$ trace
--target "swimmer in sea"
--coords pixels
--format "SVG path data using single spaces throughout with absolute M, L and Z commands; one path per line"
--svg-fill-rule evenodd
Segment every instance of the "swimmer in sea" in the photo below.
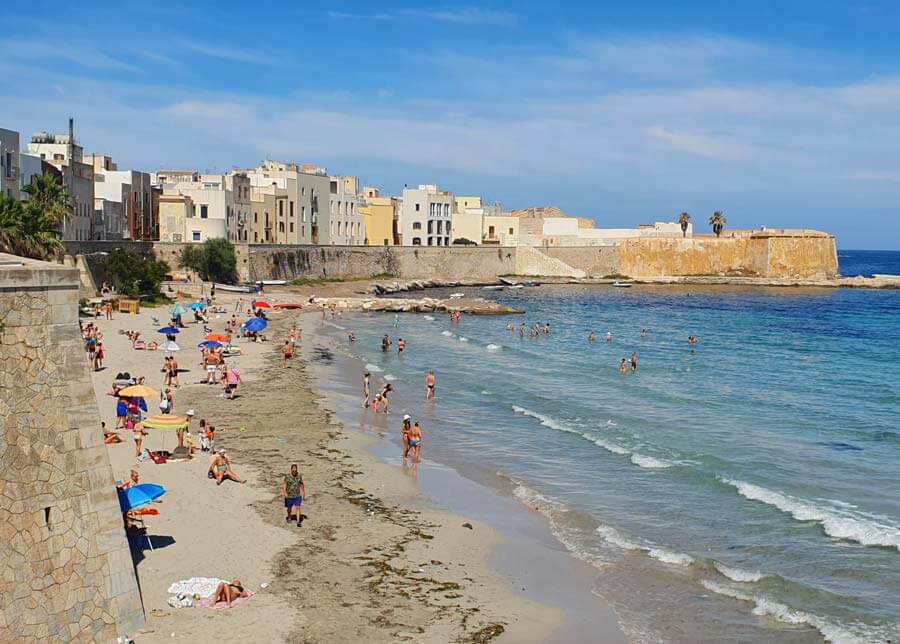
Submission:
M 621 374 L 626 374 L 628 370 L 627 362 L 625 358 L 623 357 L 620 362 L 619 366 L 619 370 Z
M 382 340 L 381 345 L 382 351 L 386 353 L 389 349 L 392 343 L 388 335 L 386 334 L 385 334 Z
M 548 323 L 546 323 L 543 330 L 544 334 L 550 334 L 550 324 Z
M 638 360 L 636 352 L 632 352 L 630 359 L 632 373 L 636 372 L 638 364 Z
M 413 462 L 418 463 L 420 459 L 421 444 L 423 436 L 422 431 L 418 422 L 416 422 L 411 428 L 409 436 L 409 446 L 413 455 Z
M 432 399 L 435 397 L 436 387 L 436 378 L 434 373 L 431 369 L 427 374 L 425 378 L 426 392 L 426 400 Z
M 525 330 L 525 323 L 523 323 L 519 326 L 518 330 L 519 336 L 520 338 L 524 338 Z
M 590 331 L 586 339 L 590 342 L 595 342 L 597 337 L 595 332 L 594 331 Z
M 645 337 L 647 333 L 646 330 L 647 329 L 641 329 L 640 333 L 640 337 Z
M 352 331 L 351 330 L 348 334 L 348 339 L 350 343 L 355 342 L 356 338 L 355 333 Z
M 611 342 L 613 339 L 613 334 L 610 332 L 612 331 L 607 331 L 607 333 L 605 337 L 606 342 Z
M 398 338 L 397 344 L 398 350 L 398 355 L 402 355 L 405 349 L 406 345 L 406 341 L 401 338 Z

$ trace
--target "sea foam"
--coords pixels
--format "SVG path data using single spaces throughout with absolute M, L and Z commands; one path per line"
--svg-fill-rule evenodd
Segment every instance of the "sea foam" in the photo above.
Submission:
M 671 565 L 687 567 L 694 563 L 694 558 L 689 555 L 659 547 L 654 544 L 638 542 L 622 535 L 614 528 L 602 524 L 595 530 L 605 541 L 619 548 L 630 551 L 640 551 L 661 562 Z
M 383 370 L 382 368 L 370 363 L 366 363 L 365 368 L 366 370 L 372 372 L 382 372 Z
M 756 571 L 749 571 L 724 565 L 719 562 L 713 562 L 714 567 L 724 576 L 736 582 L 748 583 L 757 582 L 767 576 L 763 573 Z
M 673 463 L 652 457 L 643 455 L 634 452 L 631 456 L 631 462 L 640 467 L 646 469 L 663 469 L 671 467 Z
M 813 614 L 793 608 L 764 596 L 752 595 L 719 583 L 702 579 L 701 584 L 708 590 L 717 594 L 753 604 L 752 614 L 759 616 L 767 616 L 786 624 L 797 625 L 807 625 L 819 631 L 826 641 L 836 644 L 866 644 L 886 641 L 885 634 L 880 634 L 863 625 L 850 625 L 838 624 Z
M 423 318 L 424 319 L 428 321 L 433 321 L 436 319 L 432 316 L 428 315 L 424 315 Z
M 501 345 L 494 344 L 492 343 L 493 344 L 488 344 L 485 348 L 489 351 L 497 351 L 502 349 Z
M 841 508 L 818 505 L 812 502 L 742 481 L 719 477 L 720 481 L 735 488 L 742 497 L 770 505 L 790 515 L 799 521 L 814 521 L 819 523 L 827 535 L 835 538 L 854 541 L 864 545 L 888 547 L 900 550 L 900 527 L 886 518 Z
M 445 330 L 441 332 L 441 334 L 447 337 L 451 337 L 454 335 L 453 332 L 452 332 L 448 330 Z

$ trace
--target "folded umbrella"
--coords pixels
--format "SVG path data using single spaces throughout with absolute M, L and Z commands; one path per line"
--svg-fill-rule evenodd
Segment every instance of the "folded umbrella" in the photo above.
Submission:
M 183 315 L 188 311 L 184 306 L 179 303 L 174 305 L 170 311 L 170 315 L 174 317 L 174 316 L 178 316 Z
M 170 326 L 166 326 L 158 329 L 158 333 L 160 333 L 168 335 L 173 334 L 177 334 L 180 332 L 178 328 Z
M 166 492 L 165 488 L 156 484 L 147 483 L 143 484 L 138 484 L 124 490 L 118 490 L 118 496 L 121 510 L 124 512 L 146 505 L 163 496 Z
M 264 330 L 267 326 L 267 321 L 261 318 L 252 318 L 244 323 L 244 327 L 251 332 L 258 333 Z
M 180 351 L 181 347 L 177 343 L 173 341 L 168 341 L 163 345 L 162 349 L 168 352 Z

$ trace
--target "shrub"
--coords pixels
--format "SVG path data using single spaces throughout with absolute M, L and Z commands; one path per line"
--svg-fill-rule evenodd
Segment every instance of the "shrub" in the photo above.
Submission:
M 463 237 L 457 238 L 453 240 L 452 245 L 467 245 L 465 246 L 474 245 L 478 245 L 473 241 Z
M 106 257 L 103 266 L 108 278 L 115 286 L 118 292 L 131 297 L 137 297 L 144 295 L 156 297 L 161 295 L 160 286 L 170 269 L 166 262 L 132 252 L 128 250 L 117 248 Z
M 207 239 L 201 246 L 191 245 L 183 247 L 180 259 L 180 266 L 193 270 L 200 275 L 202 280 L 229 283 L 235 281 L 237 261 L 234 246 L 227 240 L 223 238 Z

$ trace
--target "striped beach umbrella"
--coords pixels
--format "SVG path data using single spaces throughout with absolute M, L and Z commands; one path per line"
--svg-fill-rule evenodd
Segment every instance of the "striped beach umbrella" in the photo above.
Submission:
M 159 414 L 147 418 L 141 423 L 145 428 L 165 430 L 166 429 L 173 429 L 175 430 L 182 429 L 188 426 L 188 419 L 184 416 L 180 416 L 164 414 Z

